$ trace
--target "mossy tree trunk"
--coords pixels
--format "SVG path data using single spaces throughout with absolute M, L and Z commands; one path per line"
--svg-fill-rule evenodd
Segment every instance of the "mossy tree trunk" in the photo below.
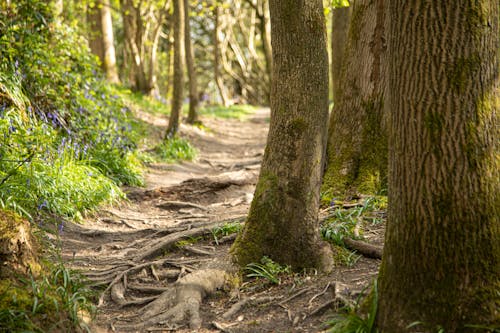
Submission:
M 414 321 L 422 321 L 426 327 L 419 327 L 418 331 L 434 332 L 439 324 L 447 332 L 485 332 L 484 328 L 476 330 L 466 325 L 478 325 L 500 327 L 500 274 L 499 131 L 497 114 L 500 107 L 499 56 L 499 6 L 497 0 L 443 2 L 418 0 L 407 2 L 392 0 L 389 7 L 390 22 L 388 50 L 390 67 L 388 76 L 391 136 L 389 142 L 389 207 L 384 256 L 379 277 L 379 303 L 378 328 L 387 333 L 406 331 L 405 327 Z
M 384 89 L 385 85 L 384 74 L 385 39 L 385 19 L 384 0 L 356 0 L 353 5 L 347 43 L 343 57 L 343 61 L 340 78 L 334 82 L 335 92 L 335 104 L 330 118 L 329 129 L 327 170 L 324 177 L 323 191 L 330 191 L 337 195 L 345 195 L 353 192 L 374 193 L 384 188 L 385 184 L 387 165 L 387 144 L 386 127 L 384 123 Z
M 321 181 L 321 169 L 326 141 L 326 125 L 328 114 L 328 57 L 326 47 L 326 35 L 322 1 L 271 0 L 270 5 L 272 42 L 273 46 L 273 79 L 271 87 L 271 117 L 269 134 L 260 174 L 254 197 L 244 229 L 237 239 L 231 250 L 237 263 L 242 266 L 252 262 L 258 262 L 262 256 L 267 256 L 280 263 L 290 265 L 295 269 L 311 267 L 327 270 L 331 268 L 332 258 L 330 247 L 320 239 L 318 220 L 319 192 Z
M 186 63 L 187 70 L 188 74 L 189 84 L 189 110 L 188 114 L 187 123 L 192 124 L 196 123 L 198 120 L 198 111 L 197 111 L 199 102 L 198 99 L 197 74 L 195 69 L 194 58 L 194 53 L 193 46 L 191 41 L 190 14 L 189 0 L 183 0 L 184 2 L 185 29 L 184 36 L 185 45 Z
M 173 0 L 174 12 L 173 11 L 174 46 L 174 69 L 173 86 L 172 107 L 165 139 L 168 139 L 176 135 L 178 131 L 180 119 L 180 115 L 182 111 L 183 101 L 184 79 L 184 47 L 183 43 L 184 41 L 183 37 L 184 29 L 184 0 Z

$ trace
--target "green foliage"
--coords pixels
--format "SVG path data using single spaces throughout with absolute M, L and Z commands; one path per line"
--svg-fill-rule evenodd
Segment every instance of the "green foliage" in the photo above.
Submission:
M 359 305 L 359 298 L 354 308 L 346 308 L 344 313 L 339 314 L 330 320 L 325 324 L 330 328 L 328 332 L 333 333 L 377 333 L 378 331 L 375 325 L 375 320 L 377 315 L 378 303 L 378 296 L 377 281 L 375 280 L 372 292 L 369 299 L 370 303 L 368 309 L 368 313 L 363 316 L 358 314 L 360 306 Z
M 217 245 L 219 244 L 218 239 L 225 236 L 239 232 L 242 228 L 242 224 L 239 222 L 229 222 L 231 223 L 227 223 L 220 227 L 217 227 L 212 230 L 212 234 Z
M 193 160 L 197 154 L 197 150 L 185 139 L 176 136 L 163 141 L 159 145 L 155 147 L 155 152 L 158 157 L 163 161 L 170 163 L 183 160 Z
M 320 230 L 324 239 L 332 242 L 340 246 L 343 246 L 343 237 L 355 238 L 359 237 L 361 222 L 364 220 L 369 220 L 372 224 L 381 223 L 382 219 L 380 216 L 371 214 L 372 212 L 386 209 L 387 205 L 387 201 L 386 197 L 379 196 L 381 197 L 369 197 L 362 203 L 364 204 L 348 209 L 343 209 L 341 204 L 338 206 L 336 200 L 332 198 L 331 203 L 333 210 L 326 219 Z
M 250 277 L 255 277 L 264 279 L 273 284 L 280 284 L 281 280 L 280 281 L 279 275 L 285 273 L 290 273 L 292 269 L 288 266 L 284 267 L 274 261 L 266 256 L 261 258 L 260 263 L 249 263 L 245 268 L 249 273 L 245 276 Z
M 232 119 L 244 120 L 256 110 L 256 107 L 249 105 L 233 105 L 228 107 L 220 106 L 208 106 L 200 109 L 200 114 L 202 115 L 221 118 Z
M 28 216 L 45 210 L 70 217 L 79 217 L 83 212 L 94 209 L 100 202 L 111 202 L 123 196 L 116 185 L 125 184 L 137 185 L 142 184 L 140 165 L 135 152 L 139 136 L 130 129 L 137 125 L 130 111 L 102 77 L 95 58 L 85 46 L 86 42 L 78 33 L 74 26 L 65 25 L 55 20 L 50 3 L 39 0 L 20 0 L 0 5 L 0 12 L 0 89 L 0 205 Z
M 359 255 L 355 252 L 351 251 L 348 249 L 344 247 L 337 245 L 333 245 L 334 255 L 334 260 L 335 264 L 350 267 L 355 265 L 358 260 L 363 256 Z
M 84 330 L 90 332 L 90 330 L 82 320 L 83 315 L 89 317 L 94 314 L 95 309 L 90 300 L 92 293 L 85 285 L 81 276 L 65 268 L 61 263 L 50 268 L 50 273 L 37 277 L 31 275 L 27 278 L 16 281 L 4 280 L 0 283 L 0 332 L 34 332 L 77 331 Z

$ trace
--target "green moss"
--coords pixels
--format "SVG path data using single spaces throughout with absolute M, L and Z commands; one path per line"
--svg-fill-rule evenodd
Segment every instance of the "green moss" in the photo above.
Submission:
M 300 137 L 307 128 L 307 122 L 302 118 L 297 118 L 293 120 L 289 123 L 289 127 L 292 138 L 296 138 Z
M 266 238 L 272 238 L 277 236 L 273 223 L 267 223 L 273 220 L 273 216 L 275 211 L 274 207 L 279 199 L 278 192 L 278 177 L 270 172 L 265 172 L 260 175 L 248 217 L 243 230 L 238 236 L 230 251 L 235 261 L 240 267 L 245 267 L 248 263 L 257 262 L 265 255 L 269 255 L 263 247 Z
M 461 93 L 466 89 L 471 77 L 477 77 L 476 72 L 480 70 L 482 60 L 479 54 L 476 53 L 466 58 L 458 58 L 455 63 L 448 67 L 447 72 L 448 79 L 452 87 L 456 92 Z

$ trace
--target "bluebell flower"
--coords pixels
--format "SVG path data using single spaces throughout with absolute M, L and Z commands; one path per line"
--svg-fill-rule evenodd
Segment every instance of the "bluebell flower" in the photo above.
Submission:
M 38 210 L 40 210 L 44 208 L 44 207 L 47 208 L 48 206 L 48 204 L 46 200 L 42 200 L 44 201 L 42 203 L 38 205 Z
M 62 233 L 64 228 L 64 223 L 63 221 L 59 224 L 58 229 L 59 233 Z

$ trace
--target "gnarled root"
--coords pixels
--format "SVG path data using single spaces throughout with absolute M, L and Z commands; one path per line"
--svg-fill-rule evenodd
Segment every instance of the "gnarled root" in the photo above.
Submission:
M 156 300 L 148 305 L 148 309 L 142 316 L 143 322 L 135 325 L 123 326 L 114 326 L 118 329 L 125 330 L 143 330 L 158 323 L 166 321 L 171 324 L 178 324 L 187 319 L 191 329 L 197 329 L 201 327 L 201 319 L 199 309 L 202 301 L 204 297 L 215 292 L 218 289 L 222 288 L 225 282 L 227 273 L 223 270 L 217 269 L 205 269 L 186 275 L 176 282 L 175 289 L 175 298 L 172 297 L 172 291 L 167 291 Z

